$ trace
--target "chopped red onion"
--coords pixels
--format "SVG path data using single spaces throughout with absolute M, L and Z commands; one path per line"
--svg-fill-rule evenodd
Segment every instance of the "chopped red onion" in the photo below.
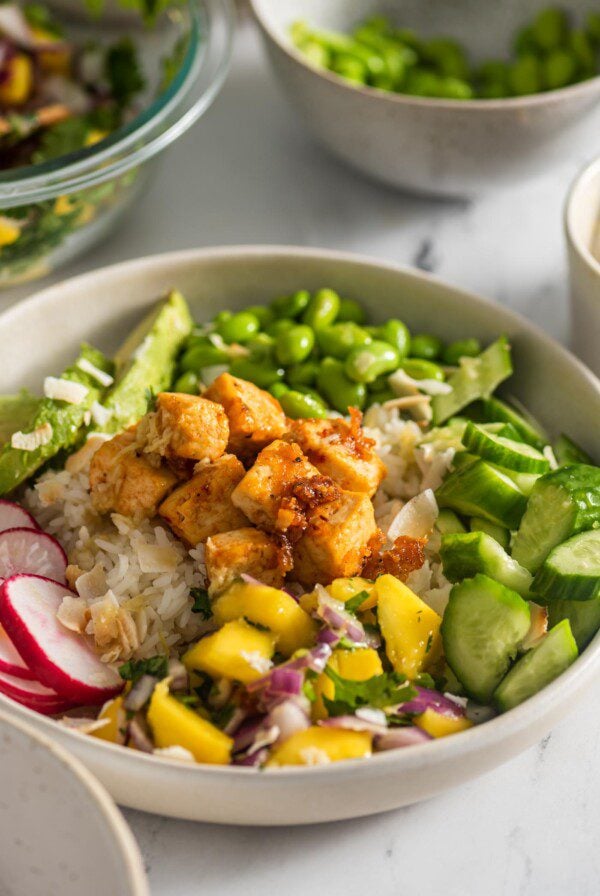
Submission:
M 236 753 L 247 750 L 254 742 L 259 732 L 264 724 L 265 716 L 251 716 L 243 721 L 236 730 L 234 737 L 233 752 Z
M 323 586 L 318 585 L 314 588 L 317 596 L 317 604 L 316 615 L 334 630 L 346 636 L 351 640 L 360 643 L 365 641 L 366 636 L 364 628 L 355 616 L 347 611 L 344 604 L 331 596 Z
M 277 727 L 279 734 L 277 740 L 284 741 L 297 732 L 305 729 L 310 726 L 308 715 L 297 701 L 293 700 L 286 700 L 276 706 L 269 712 L 268 719 L 270 725 Z
M 460 718 L 465 715 L 465 711 L 464 707 L 448 697 L 436 691 L 418 686 L 414 686 L 417 691 L 417 696 L 410 701 L 400 705 L 399 712 L 403 713 L 420 714 L 424 712 L 429 708 L 440 714 L 454 718 Z
M 239 707 L 236 707 L 233 712 L 228 722 L 223 729 L 224 733 L 231 736 L 237 732 L 241 725 L 247 717 L 247 712 Z
M 256 768 L 262 765 L 268 759 L 268 750 L 264 748 L 253 753 L 247 754 L 246 755 L 234 758 L 233 763 L 236 766 Z
M 154 676 L 148 675 L 143 675 L 134 685 L 126 697 L 124 703 L 125 709 L 134 712 L 139 711 L 147 702 L 151 697 L 158 680 Z
M 325 628 L 320 630 L 317 636 L 317 642 L 321 644 L 336 645 L 341 639 L 341 635 L 337 633 L 330 629 Z
M 275 667 L 265 676 L 247 685 L 247 691 L 251 693 L 269 690 L 273 688 L 272 682 L 274 676 L 277 683 L 283 682 L 283 678 L 280 678 L 280 674 L 283 670 L 301 672 L 310 669 L 319 674 L 323 671 L 331 655 L 331 647 L 327 644 L 320 644 L 295 659 Z M 292 679 L 286 679 L 289 687 Z M 289 691 L 284 695 L 289 696 Z
M 129 742 L 133 744 L 137 749 L 143 752 L 149 753 L 153 752 L 154 746 L 139 720 L 133 718 L 128 725 L 128 730 Z
M 383 751 L 411 746 L 421 744 L 427 742 L 432 739 L 428 733 L 417 727 L 399 727 L 390 729 L 386 732 L 375 736 L 374 742 L 374 746 L 377 751 Z
M 167 674 L 170 680 L 170 689 L 174 691 L 187 689 L 189 678 L 186 667 L 178 660 L 173 658 L 169 660 Z

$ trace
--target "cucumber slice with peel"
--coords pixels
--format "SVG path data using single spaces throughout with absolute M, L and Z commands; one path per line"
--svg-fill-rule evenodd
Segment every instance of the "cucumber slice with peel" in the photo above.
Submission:
M 482 531 L 465 533 L 443 535 L 440 552 L 444 574 L 450 582 L 458 582 L 480 573 L 484 574 L 517 592 L 523 597 L 529 596 L 532 579 L 531 574 L 512 559 L 494 538 Z
M 467 425 L 463 434 L 462 441 L 466 449 L 482 458 L 503 468 L 520 472 L 542 474 L 550 470 L 550 463 L 541 452 L 526 443 L 513 440 L 504 436 L 485 429 L 470 421 Z
M 563 467 L 542 476 L 536 481 L 527 504 L 527 508 L 513 541 L 512 556 L 523 566 L 535 573 L 553 548 L 578 533 L 600 525 L 600 468 L 589 465 L 577 464 Z
M 467 530 L 456 514 L 450 510 L 445 508 L 440 510 L 435 524 L 442 536 L 454 533 L 465 533 Z
M 513 530 L 518 527 L 527 505 L 527 499 L 511 478 L 499 469 L 480 459 L 459 467 L 450 474 L 436 491 L 436 499 L 440 507 L 447 507 L 462 515 L 481 517 L 500 526 Z
M 593 464 L 592 458 L 565 434 L 561 434 L 557 440 L 553 447 L 554 453 L 559 465 L 564 465 L 576 463 Z
M 490 396 L 500 383 L 512 374 L 510 347 L 508 341 L 505 337 L 501 337 L 476 357 L 461 359 L 461 367 L 451 375 L 447 381 L 452 390 L 445 394 L 435 395 L 432 400 L 433 421 L 437 425 L 442 423 L 478 399 Z
M 451 591 L 449 601 L 445 611 L 441 628 L 445 656 L 448 663 L 470 697 L 482 704 L 489 704 L 496 689 L 504 677 L 530 627 L 530 611 L 528 603 L 515 592 L 485 575 L 479 574 L 454 586 Z
M 569 622 L 565 619 L 553 627 L 536 647 L 529 651 L 513 666 L 494 693 L 494 701 L 502 712 L 513 708 L 533 696 L 564 672 L 578 658 L 578 648 L 572 633 Z
M 506 402 L 493 396 L 482 400 L 482 416 L 485 421 L 501 421 L 511 425 L 519 434 L 521 439 L 541 451 L 548 442 L 547 436 L 533 418 L 518 411 Z
M 483 532 L 490 536 L 497 541 L 504 550 L 508 550 L 510 546 L 510 531 L 507 529 L 489 521 L 478 517 L 472 517 L 469 522 L 469 527 L 471 532 Z
M 564 599 L 585 601 L 594 599 L 600 595 L 600 529 L 593 529 L 574 536 L 552 550 L 536 574 L 533 587 L 536 594 L 540 595 L 547 601 Z
M 568 619 L 574 637 L 580 652 L 588 645 L 600 628 L 600 597 L 587 601 L 567 600 L 556 600 L 549 603 L 547 608 L 548 612 L 548 623 L 551 628 L 564 619 Z

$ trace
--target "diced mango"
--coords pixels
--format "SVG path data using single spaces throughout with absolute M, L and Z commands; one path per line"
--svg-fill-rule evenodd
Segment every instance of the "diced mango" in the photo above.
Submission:
M 31 31 L 38 41 L 50 44 L 56 43 L 56 47 L 41 51 L 38 55 L 39 63 L 42 71 L 67 77 L 70 75 L 71 67 L 71 49 L 52 33 L 41 27 L 32 27 Z
M 21 231 L 21 225 L 15 220 L 4 216 L 0 216 L 0 247 L 11 245 L 19 238 Z
M 328 665 L 343 678 L 356 681 L 364 681 L 381 674 L 383 670 L 380 658 L 376 651 L 371 648 L 358 648 L 353 650 L 343 649 L 336 649 L 329 660 Z M 315 683 L 316 700 L 313 704 L 312 712 L 315 719 L 321 719 L 326 718 L 328 714 L 322 698 L 335 699 L 335 685 L 324 671 L 318 678 Z
M 76 203 L 71 196 L 63 194 L 57 197 L 54 206 L 55 215 L 62 216 L 70 214 L 77 208 Z
M 376 587 L 378 599 L 378 620 L 385 643 L 386 653 L 395 671 L 412 679 L 440 657 L 442 649 L 442 642 L 440 632 L 441 617 L 435 612 L 403 583 L 392 575 L 387 574 L 377 578 Z
M 366 591 L 369 596 L 360 606 L 360 613 L 377 606 L 377 593 L 375 587 L 375 583 L 367 579 L 357 576 L 354 577 L 342 578 L 334 579 L 327 587 L 327 591 L 336 599 L 344 603 L 356 596 L 359 592 Z
M 425 712 L 414 718 L 414 723 L 435 738 L 443 737 L 466 730 L 472 726 L 473 722 L 464 716 L 455 718 L 437 712 L 429 706 Z
M 213 603 L 213 614 L 219 624 L 242 618 L 265 627 L 277 635 L 277 647 L 283 655 L 289 656 L 297 650 L 311 646 L 315 641 L 317 626 L 289 594 L 278 589 L 263 585 L 257 585 L 241 582 L 235 582 Z
M 107 137 L 109 132 L 101 130 L 96 129 L 92 129 L 88 134 L 85 140 L 85 146 L 87 147 L 92 146 L 101 141 Z
M 180 746 L 192 753 L 197 762 L 216 764 L 229 764 L 233 742 L 231 738 L 169 694 L 168 680 L 164 680 L 155 687 L 149 706 L 147 717 L 157 747 L 162 748 Z
M 108 720 L 107 724 L 90 733 L 94 737 L 114 743 L 124 744 L 124 735 L 123 730 L 126 723 L 126 717 L 124 707 L 124 699 L 121 695 L 105 703 L 97 718 L 100 720 Z
M 270 666 L 270 661 L 275 649 L 276 637 L 270 632 L 261 631 L 240 619 L 226 623 L 222 628 L 213 634 L 204 637 L 183 656 L 183 661 L 187 668 L 205 672 L 214 678 L 225 678 L 239 681 L 245 684 L 255 681 L 265 675 Z
M 13 106 L 22 106 L 29 98 L 33 89 L 34 79 L 33 66 L 30 58 L 22 53 L 17 53 L 6 64 L 7 75 L 0 83 L 0 105 Z
M 271 757 L 267 763 L 267 767 L 274 767 L 292 765 L 317 765 L 344 760 L 371 756 L 372 735 L 367 732 L 362 732 L 313 726 L 297 732 L 273 750 Z

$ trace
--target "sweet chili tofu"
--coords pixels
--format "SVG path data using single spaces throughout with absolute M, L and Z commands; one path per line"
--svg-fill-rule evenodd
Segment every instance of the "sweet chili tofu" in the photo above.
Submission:
M 376 492 L 386 473 L 385 466 L 375 452 L 373 441 L 366 436 L 360 425 L 360 417 L 354 416 L 350 422 L 342 418 L 329 420 L 315 419 L 301 419 L 290 421 L 290 436 L 300 447 L 311 463 L 323 474 L 328 476 L 342 488 L 349 491 L 362 492 L 370 496 Z
M 101 445 L 92 457 L 90 469 L 90 486 L 93 506 L 100 513 L 116 512 L 131 518 L 151 517 L 155 515 L 158 506 L 177 483 L 176 475 L 167 467 L 161 464 L 156 466 L 142 453 L 137 444 L 135 428 L 131 428 Z
M 271 395 L 248 381 L 234 377 L 228 373 L 224 373 L 217 377 L 202 396 L 223 406 L 229 422 L 229 451 L 243 458 L 251 458 L 272 441 L 281 437 L 286 430 L 286 418 L 278 401 Z
M 281 525 L 279 517 L 284 499 L 288 497 L 294 484 L 315 477 L 320 477 L 318 470 L 307 460 L 298 445 L 281 440 L 276 440 L 262 450 L 254 463 L 234 490 L 232 496 L 233 503 L 257 526 L 270 531 L 281 531 L 286 527 Z
M 280 588 L 290 563 L 286 561 L 286 554 L 275 537 L 252 527 L 246 527 L 209 537 L 206 543 L 205 558 L 210 593 L 214 594 L 222 591 L 243 573 L 251 576 L 270 586 Z
M 158 393 L 156 401 L 156 410 L 154 414 L 149 414 L 141 421 L 139 435 L 146 439 L 146 451 L 155 452 L 169 459 L 189 461 L 214 460 L 221 456 L 225 451 L 229 437 L 229 428 L 227 416 L 221 406 L 202 397 L 179 393 Z
M 232 503 L 231 496 L 234 489 L 246 473 L 241 462 L 234 455 L 226 454 L 211 463 L 198 465 L 195 475 L 188 481 L 178 487 L 160 506 L 159 513 L 167 522 L 176 535 L 193 546 L 205 541 L 209 536 L 246 526 L 248 521 L 244 514 Z
M 294 578 L 307 587 L 315 583 L 328 584 L 336 578 L 354 576 L 360 573 L 363 562 L 369 550 L 369 541 L 377 531 L 372 502 L 366 494 L 346 491 L 341 491 L 337 499 L 315 508 L 308 518 L 307 528 L 293 550 Z

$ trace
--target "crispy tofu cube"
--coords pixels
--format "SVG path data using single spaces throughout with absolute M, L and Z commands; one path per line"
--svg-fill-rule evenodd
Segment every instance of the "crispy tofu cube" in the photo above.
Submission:
M 226 454 L 211 463 L 199 466 L 193 478 L 178 487 L 160 506 L 159 513 L 168 523 L 175 534 L 192 546 L 205 541 L 210 536 L 248 525 L 247 517 L 231 502 L 231 493 L 245 475 L 243 464 L 234 456 Z
M 232 494 L 232 501 L 254 524 L 269 531 L 282 531 L 286 528 L 279 517 L 283 500 L 288 496 L 294 483 L 320 476 L 318 470 L 307 460 L 298 445 L 277 439 L 261 451 L 256 460 Z
M 309 586 L 315 583 L 327 584 L 338 578 L 358 575 L 368 551 L 369 540 L 377 531 L 372 502 L 366 494 L 342 491 L 337 499 L 317 507 L 309 516 L 306 530 L 294 548 L 294 578 L 304 585 Z
M 349 491 L 363 492 L 370 496 L 376 492 L 386 473 L 385 466 L 374 450 L 372 440 L 365 436 L 356 420 L 349 422 L 344 419 L 327 420 L 307 419 L 291 420 L 290 429 L 291 437 L 301 448 L 312 464 L 323 474 L 328 476 L 342 488 Z
M 286 418 L 278 401 L 271 395 L 250 382 L 234 377 L 228 373 L 224 373 L 217 377 L 206 391 L 203 397 L 218 403 L 223 406 L 228 419 L 230 432 L 228 450 L 244 458 L 253 457 L 264 447 L 274 440 L 280 438 L 286 430 Z
M 221 406 L 198 396 L 166 392 L 158 394 L 156 402 L 156 413 L 147 415 L 142 422 L 140 431 L 146 438 L 146 451 L 159 453 L 169 459 L 198 461 L 207 459 L 213 461 L 222 455 L 225 451 L 229 437 L 229 428 L 226 414 Z
M 92 457 L 90 469 L 90 486 L 93 506 L 100 513 L 116 512 L 131 518 L 151 517 L 155 515 L 158 506 L 177 483 L 176 475 L 164 465 L 155 466 L 142 454 L 137 445 L 135 428 L 131 428 L 101 445 Z
M 243 573 L 251 576 L 268 585 L 279 589 L 283 583 L 287 567 L 285 554 L 276 538 L 251 527 L 246 527 L 213 536 L 207 540 L 205 558 L 210 594 L 220 593 Z

